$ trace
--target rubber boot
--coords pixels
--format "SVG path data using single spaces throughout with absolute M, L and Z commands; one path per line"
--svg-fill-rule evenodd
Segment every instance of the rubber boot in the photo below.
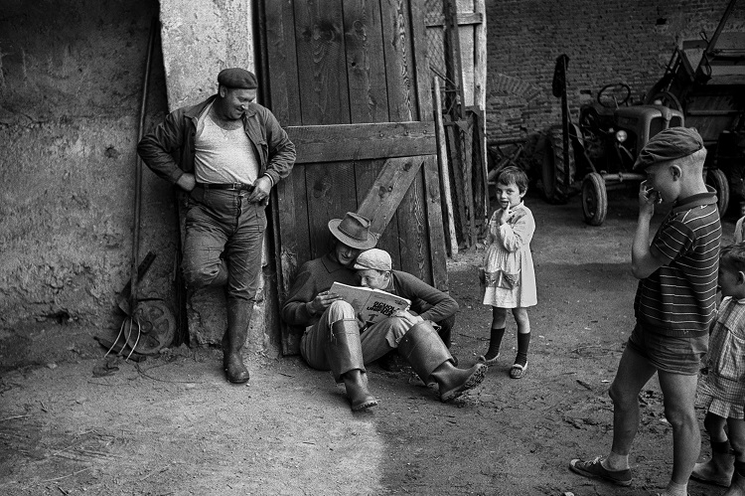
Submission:
M 745 496 L 745 477 L 736 472 L 733 477 L 730 485 L 728 489 L 722 496 Z
M 223 366 L 226 373 L 227 380 L 232 383 L 239 384 L 246 383 L 250 377 L 249 373 L 243 362 L 243 359 L 241 351 L 246 341 L 250 321 L 253 309 L 253 301 L 248 301 L 238 300 L 236 301 L 228 301 L 227 308 L 227 314 L 228 326 L 222 340 L 223 358 Z
M 486 365 L 478 363 L 469 369 L 459 369 L 454 366 L 452 356 L 432 325 L 426 321 L 415 324 L 402 338 L 398 347 L 399 353 L 407 360 L 414 370 L 425 384 L 432 378 L 438 383 L 441 401 L 445 402 L 453 400 L 465 392 L 481 383 L 487 369 Z
M 332 373 L 337 383 L 344 382 L 352 410 L 357 411 L 377 406 L 378 400 L 369 391 L 367 385 L 367 378 L 360 340 L 359 328 L 356 320 L 340 320 L 332 324 L 327 347 L 327 355 Z
M 729 487 L 733 477 L 735 456 L 730 453 L 729 445 L 722 451 L 716 451 L 712 442 L 712 456 L 710 460 L 700 463 L 696 463 L 691 474 L 691 478 L 703 482 L 717 485 L 725 487 Z

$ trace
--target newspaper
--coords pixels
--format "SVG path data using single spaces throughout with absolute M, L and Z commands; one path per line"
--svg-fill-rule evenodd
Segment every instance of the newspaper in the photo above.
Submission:
M 407 310 L 411 304 L 410 300 L 381 290 L 347 285 L 335 281 L 330 289 L 331 293 L 337 294 L 345 301 L 351 304 L 354 308 L 359 318 L 368 326 L 376 323 L 389 317 L 399 310 Z

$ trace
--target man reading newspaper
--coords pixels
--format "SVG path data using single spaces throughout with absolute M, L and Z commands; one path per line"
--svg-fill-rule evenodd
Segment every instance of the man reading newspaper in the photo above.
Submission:
M 351 286 L 335 281 L 330 290 L 332 294 L 337 295 L 353 306 L 361 323 L 361 330 L 390 317 L 402 310 L 407 310 L 412 302 L 407 299 L 385 291 L 380 289 L 361 286 Z
M 369 230 L 369 220 L 354 213 L 347 213 L 343 219 L 333 219 L 327 224 L 335 242 L 328 254 L 307 262 L 299 269 L 281 313 L 282 317 L 289 325 L 305 327 L 300 348 L 301 355 L 308 365 L 319 370 L 331 370 L 337 383 L 344 383 L 353 412 L 378 405 L 378 400 L 369 392 L 365 364 L 373 362 L 396 348 L 425 383 L 431 380 L 437 383 L 441 401 L 449 401 L 459 396 L 465 391 L 478 385 L 483 380 L 486 369 L 485 364 L 477 364 L 469 369 L 460 369 L 454 365 L 452 356 L 429 320 L 442 316 L 437 311 L 427 310 L 419 315 L 406 311 L 401 311 L 382 321 L 362 329 L 355 310 L 351 304 L 329 290 L 336 281 L 349 285 L 359 285 L 359 280 L 353 266 L 360 252 L 374 247 L 378 240 Z

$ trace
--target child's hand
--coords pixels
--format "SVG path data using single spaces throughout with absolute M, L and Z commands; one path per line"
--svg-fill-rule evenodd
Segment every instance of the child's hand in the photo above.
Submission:
M 641 182 L 639 192 L 639 199 L 640 213 L 654 214 L 654 205 L 661 203 L 662 199 L 657 191 L 649 187 L 646 180 Z
M 506 208 L 502 209 L 499 221 L 500 225 L 506 224 L 509 220 L 512 215 L 512 210 L 511 206 Z

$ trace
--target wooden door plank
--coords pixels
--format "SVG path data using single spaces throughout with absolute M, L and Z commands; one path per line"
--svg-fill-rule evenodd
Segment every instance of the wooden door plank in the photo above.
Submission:
M 295 1 L 294 6 L 297 52 L 297 63 L 299 72 L 302 76 L 303 83 L 300 87 L 300 100 L 303 124 L 328 124 L 349 123 L 350 117 L 342 19 L 342 0 L 316 0 L 312 1 Z
M 309 234 L 309 253 L 308 259 L 316 258 L 328 252 L 331 238 L 328 228 L 328 222 L 334 218 L 343 218 L 346 212 L 354 212 L 357 208 L 356 191 L 354 185 L 354 171 L 352 162 L 333 163 L 333 173 L 329 173 L 330 164 L 321 163 L 305 165 Z
M 432 275 L 428 244 L 428 237 L 426 216 L 424 203 L 423 172 L 420 167 L 419 172 L 406 193 L 396 213 L 399 230 L 399 242 L 401 257 L 401 270 L 409 272 L 432 285 Z
M 424 178 L 425 210 L 429 244 L 430 264 L 432 275 L 432 285 L 444 291 L 448 290 L 448 278 L 446 266 L 445 239 L 443 227 L 439 175 L 436 155 L 425 156 L 422 167 Z
M 364 204 L 364 200 L 371 190 L 386 162 L 384 159 L 374 159 L 376 160 L 359 161 L 355 163 L 355 172 L 357 192 L 357 198 L 362 198 Z M 387 227 L 383 231 L 381 236 L 376 246 L 386 251 L 390 254 L 394 268 L 400 267 L 400 259 L 398 237 L 398 226 L 396 216 L 393 214 Z M 358 208 L 358 213 L 364 216 L 363 209 Z
M 418 172 L 422 164 L 422 157 L 389 158 L 383 166 L 375 181 L 360 204 L 357 211 L 361 215 L 371 220 L 371 231 L 377 235 L 382 234 L 393 216 L 401 201 Z
M 379 49 L 383 45 L 380 6 L 380 2 L 367 0 L 345 0 L 344 5 L 344 18 L 347 72 L 349 84 L 350 117 L 352 122 L 358 123 L 367 122 L 388 122 L 387 91 L 383 51 Z
M 382 12 L 382 18 L 388 92 L 388 98 L 389 120 L 394 121 L 410 121 L 418 119 L 418 114 L 416 88 L 416 71 L 410 31 L 410 25 L 409 0 L 390 0 L 381 3 L 385 6 Z
M 270 93 L 270 106 L 274 115 L 283 126 L 301 124 L 296 46 L 295 37 L 294 16 L 291 2 L 271 0 L 265 0 L 264 4 L 266 40 L 267 59 L 271 62 L 266 69 L 269 77 L 270 88 L 263 89 L 265 93 Z
M 410 0 L 410 7 L 411 11 L 410 16 L 411 36 L 413 49 L 414 61 L 413 74 L 417 83 L 417 111 L 418 119 L 424 121 L 433 121 L 432 104 L 432 96 L 429 75 L 428 48 L 426 44 L 426 28 L 424 22 L 426 12 L 422 0 Z M 416 40 L 421 40 L 418 44 Z
M 386 157 L 414 156 L 432 154 L 436 147 L 436 136 L 433 122 L 414 122 L 328 125 L 322 126 L 291 126 L 285 128 L 297 151 L 296 163 L 332 162 L 346 160 L 361 160 Z

